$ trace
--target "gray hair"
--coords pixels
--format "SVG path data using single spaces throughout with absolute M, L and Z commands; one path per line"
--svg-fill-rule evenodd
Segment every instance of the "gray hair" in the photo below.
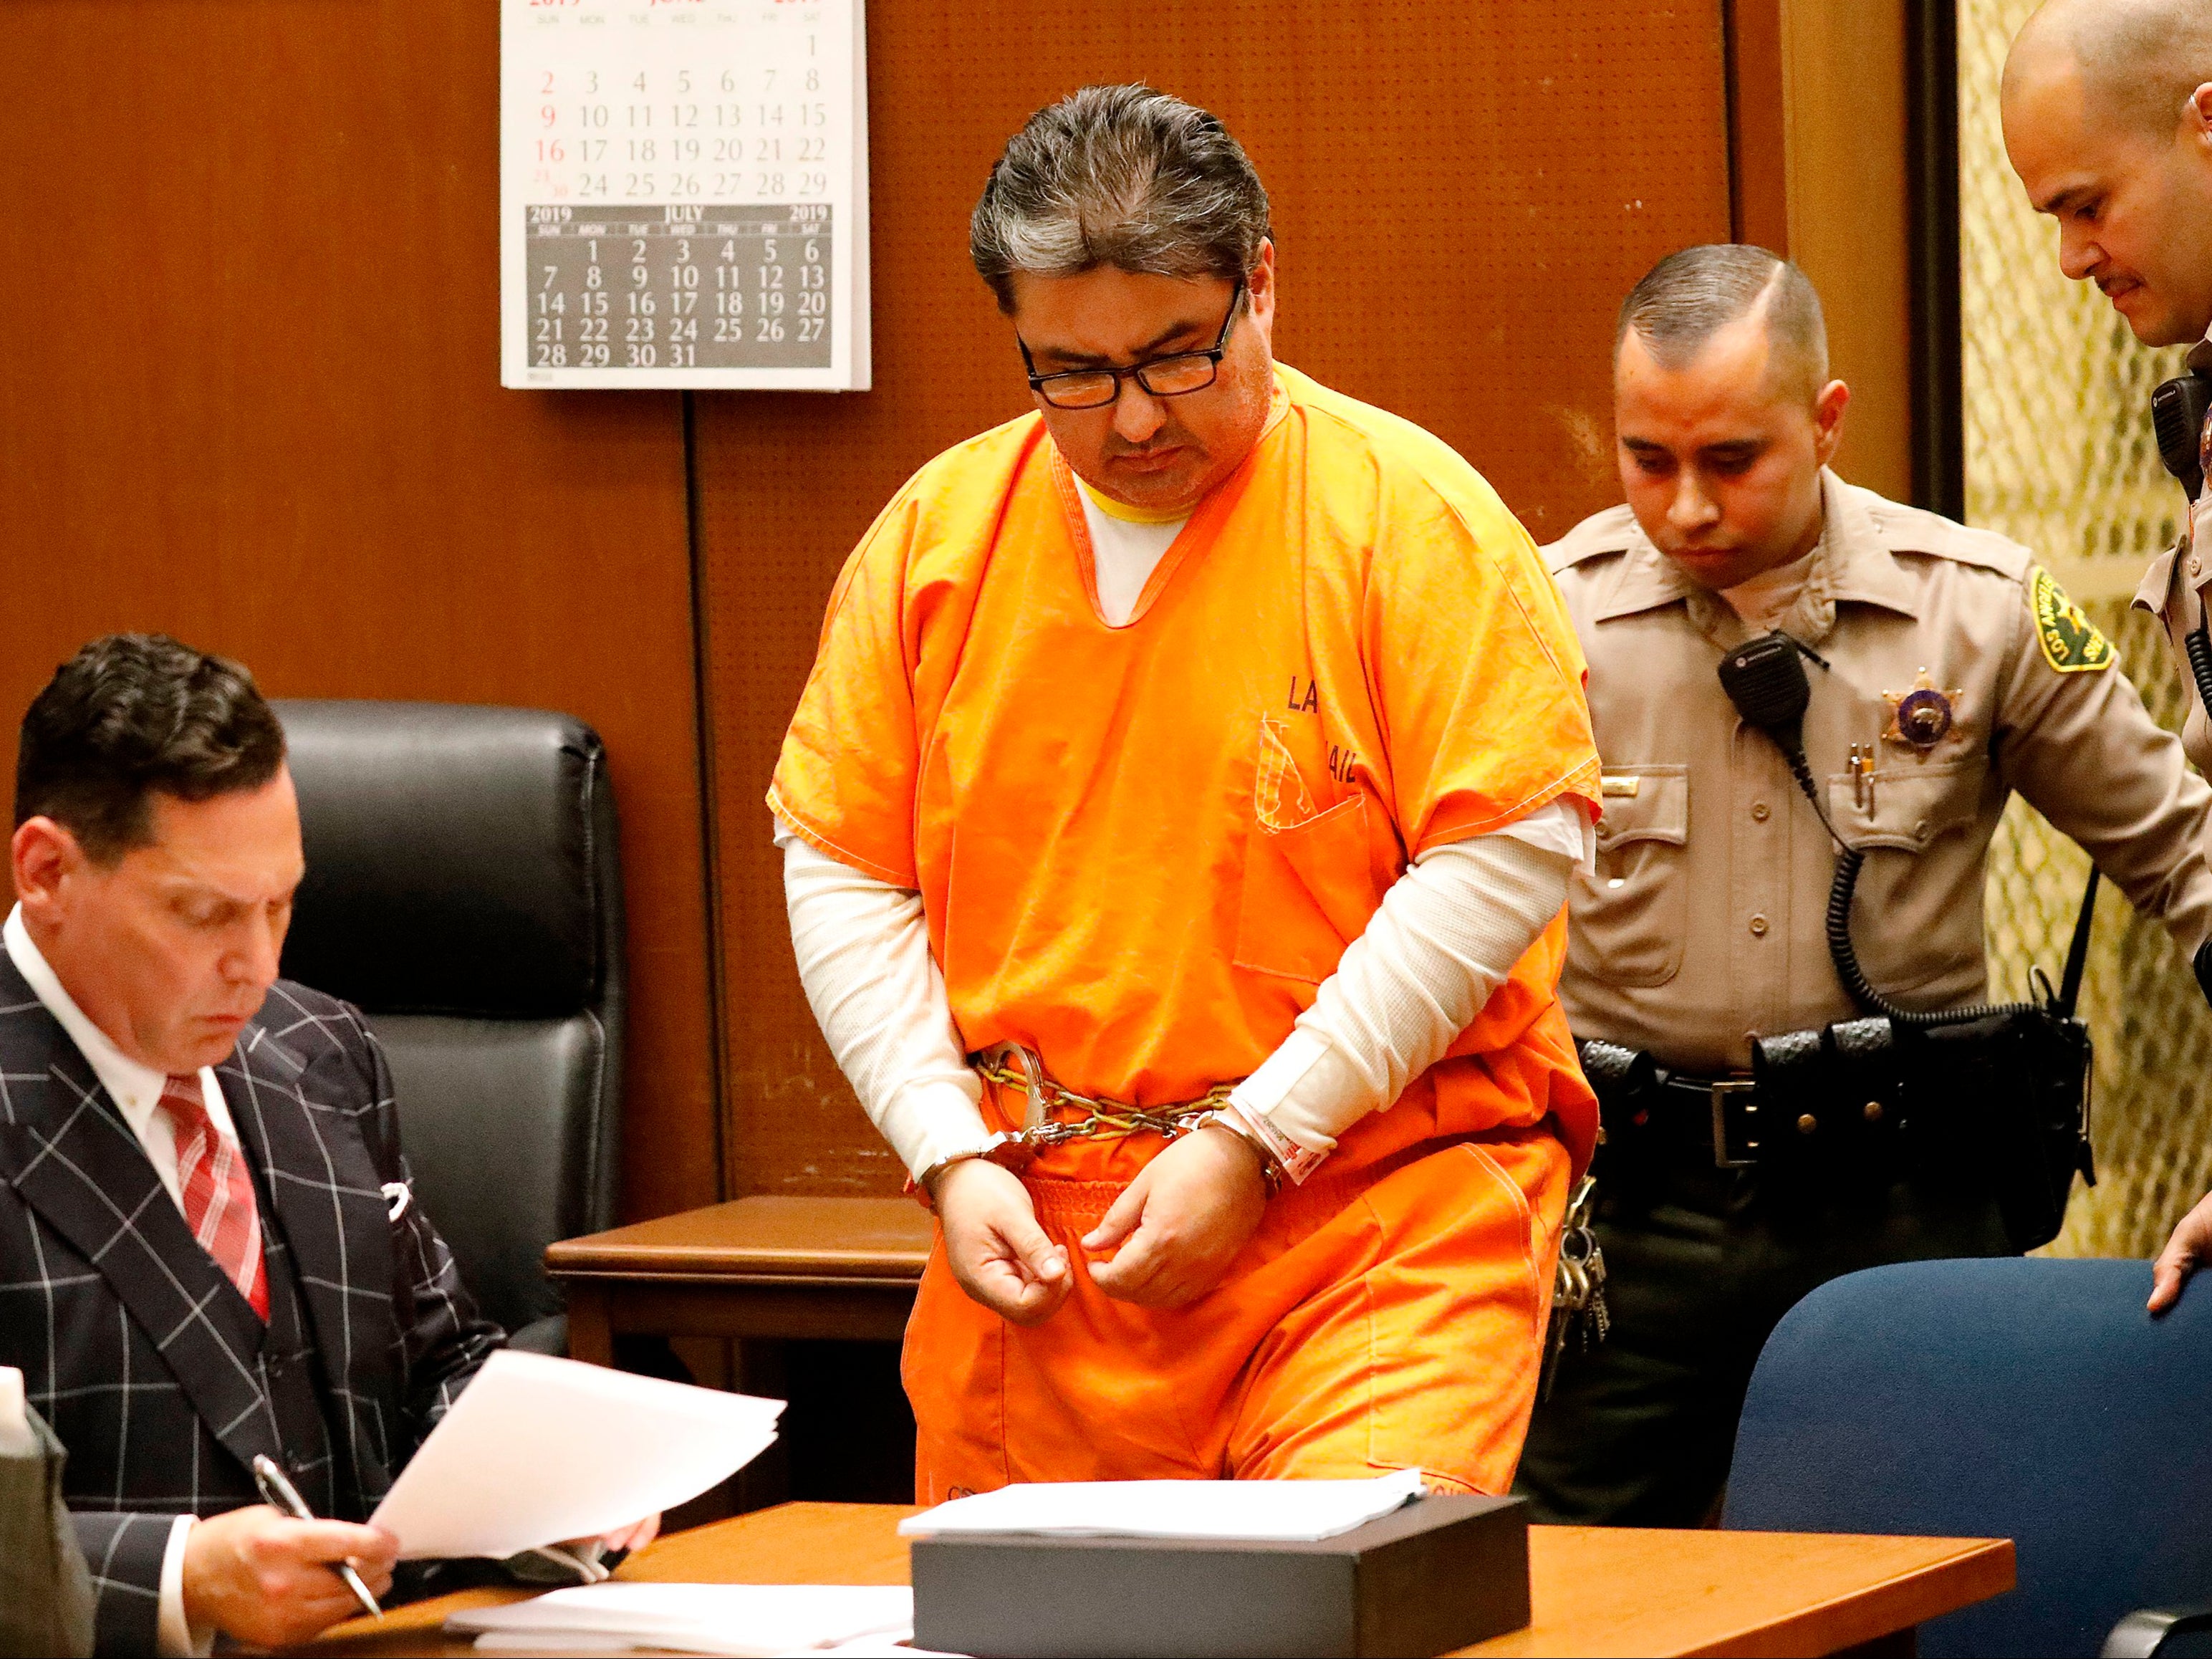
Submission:
M 1134 273 L 1236 280 L 1249 275 L 1270 233 L 1268 198 L 1245 152 L 1217 116 L 1142 84 L 1087 87 L 1036 112 L 1007 143 L 971 216 L 970 257 L 1006 313 L 1014 313 L 1014 274 L 1066 276 L 1108 265 Z
M 1829 378 L 1829 353 L 1824 316 L 1816 289 L 1799 267 L 1763 248 L 1737 244 L 1711 244 L 1686 248 L 1662 259 L 1632 290 L 1618 314 L 1615 356 L 1632 329 L 1661 366 L 1678 371 L 1695 360 L 1716 334 L 1746 316 L 1759 315 L 1771 349 L 1771 375 L 1813 400 Z
M 2040 49 L 2055 48 L 2073 64 L 2099 105 L 2141 133 L 2161 138 L 2172 136 L 2182 118 L 2185 100 L 2199 86 L 2212 80 L 2212 0 L 2049 0 L 2030 19 L 2013 44 L 2004 70 L 2004 89 L 2011 92 Z

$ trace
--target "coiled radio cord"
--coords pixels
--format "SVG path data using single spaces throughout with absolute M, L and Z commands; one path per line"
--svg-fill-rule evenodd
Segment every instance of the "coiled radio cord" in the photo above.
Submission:
M 1828 817 L 1807 759 L 1801 733 L 1811 690 L 1802 659 L 1809 653 L 1797 641 L 1778 630 L 1739 647 L 1723 659 L 1720 682 L 1743 719 L 1777 744 L 1794 779 L 1838 850 L 1826 917 L 1826 942 L 1832 963 L 1844 990 L 1864 1011 L 1888 1018 L 1897 1027 L 1928 1030 L 2040 1011 L 2035 1003 L 1987 1004 L 1929 1012 L 1907 1009 L 1884 996 L 1869 981 L 1856 957 L 1850 934 L 1850 915 L 1866 853 L 1846 843 Z M 2212 640 L 2203 649 L 2203 678 L 2212 684 Z M 2076 956 L 2086 944 L 2086 928 L 2077 930 Z M 2075 964 L 2069 958 L 2068 979 L 2079 980 Z

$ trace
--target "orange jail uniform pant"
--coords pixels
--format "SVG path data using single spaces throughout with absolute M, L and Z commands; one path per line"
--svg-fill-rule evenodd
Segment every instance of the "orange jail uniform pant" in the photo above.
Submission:
M 1148 1310 L 1109 1297 L 1091 1279 L 1080 1242 L 1119 1194 L 1118 1183 L 1025 1176 L 1042 1228 L 1073 1259 L 1075 1283 L 1066 1302 L 1040 1326 L 1017 1328 L 969 1299 L 951 1275 L 939 1232 L 906 1335 L 902 1370 L 918 1424 L 916 1496 L 923 1504 L 1019 1481 L 1162 1479 L 1355 1478 L 1419 1467 L 1441 1487 L 1502 1494 L 1510 1487 L 1534 1402 L 1570 1171 L 1570 1153 L 1546 1125 L 1413 1147 L 1369 1169 L 1332 1178 L 1328 1170 L 1271 1200 L 1265 1220 L 1217 1289 L 1180 1310 Z

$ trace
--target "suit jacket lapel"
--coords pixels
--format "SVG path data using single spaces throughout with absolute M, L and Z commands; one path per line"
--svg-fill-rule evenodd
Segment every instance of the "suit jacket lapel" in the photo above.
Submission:
M 394 1275 L 391 1225 L 379 1176 L 365 1142 L 344 1114 L 314 1101 L 304 1085 L 307 1065 L 289 1043 L 258 1021 L 246 1026 L 231 1058 L 216 1069 L 228 1105 L 264 1181 L 264 1190 L 292 1260 L 315 1350 L 342 1399 L 368 1389 L 387 1360 L 381 1340 L 390 1327 L 387 1307 L 369 1317 L 368 1299 L 388 1298 Z
M 219 1441 L 246 1463 L 258 1451 L 281 1456 L 281 1444 L 260 1376 L 261 1324 L 227 1277 L 191 1236 L 132 1131 L 68 1036 L 38 1001 L 3 951 L 0 952 L 0 1177 L 94 1266 L 159 1352 L 178 1384 Z

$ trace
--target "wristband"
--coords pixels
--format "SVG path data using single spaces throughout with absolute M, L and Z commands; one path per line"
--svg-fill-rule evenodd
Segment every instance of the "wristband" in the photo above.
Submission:
M 1292 1185 L 1302 1185 L 1325 1157 L 1304 1148 L 1281 1133 L 1263 1115 L 1255 1113 L 1232 1097 L 1200 1121 L 1215 1123 L 1247 1140 L 1261 1152 L 1273 1192 L 1286 1178 Z
M 1194 1129 L 1217 1127 L 1235 1136 L 1252 1149 L 1259 1158 L 1261 1172 L 1269 1199 L 1278 1194 L 1283 1185 L 1284 1173 L 1280 1164 L 1263 1141 L 1246 1126 L 1243 1121 L 1224 1109 L 1217 1109 L 1197 1120 Z

